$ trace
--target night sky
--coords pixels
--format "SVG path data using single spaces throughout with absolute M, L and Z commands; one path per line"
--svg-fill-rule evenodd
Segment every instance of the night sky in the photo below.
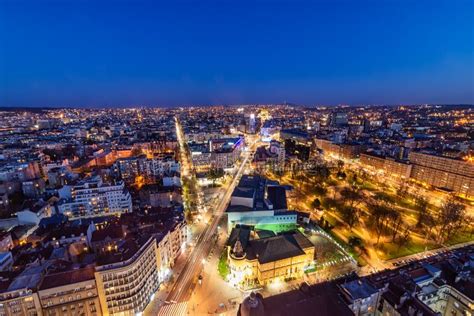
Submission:
M 280 103 L 285 101 L 300 104 L 351 104 L 474 103 L 474 1 L 467 0 L 435 1 L 393 1 L 385 0 L 363 1 L 225 1 L 86 1 L 76 0 L 48 1 L 0 0 L 0 106 L 131 106 L 140 105 L 161 106 L 218 104 Z

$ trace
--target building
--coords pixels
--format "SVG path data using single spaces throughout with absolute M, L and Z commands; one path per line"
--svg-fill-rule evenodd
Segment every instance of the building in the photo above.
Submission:
M 193 166 L 197 172 L 206 172 L 212 169 L 232 169 L 239 158 L 240 158 L 242 150 L 245 145 L 244 137 L 236 137 L 234 138 L 225 138 L 211 139 L 206 143 L 193 143 L 189 144 Z
M 83 181 L 75 185 L 68 185 L 59 190 L 61 200 L 58 205 L 59 212 L 70 217 L 75 217 L 101 215 L 130 212 L 132 211 L 132 199 L 130 193 L 127 191 L 123 182 L 119 182 L 115 184 L 107 184 L 103 183 L 99 176 Z
M 5 251 L 7 252 L 0 252 L 0 270 L 1 272 L 8 271 L 12 268 L 13 264 L 14 263 L 12 253 L 9 251 Z
M 325 282 L 317 284 L 309 285 L 303 282 L 300 287 L 295 289 L 268 297 L 263 298 L 257 294 L 250 299 L 246 298 L 239 307 L 237 315 L 241 316 L 260 315 L 283 316 L 291 315 L 304 316 L 311 316 L 315 315 L 322 316 L 354 316 L 353 312 L 349 309 L 341 296 L 337 285 L 333 282 Z
M 94 316 L 102 315 L 94 273 L 94 267 L 87 267 L 85 268 L 75 269 L 73 268 L 62 271 L 49 273 L 45 275 L 38 290 L 38 295 L 43 314 L 48 316 L 59 315 L 71 316 L 75 315 Z
M 0 233 L 0 252 L 5 252 L 11 250 L 14 246 L 12 237 L 11 232 L 7 231 L 3 231 L 1 232 Z
M 50 217 L 53 213 L 53 203 L 58 199 L 54 197 L 45 203 L 42 199 L 32 205 L 18 212 L 17 213 L 18 223 L 21 225 L 38 225 L 43 218 Z
M 251 113 L 249 116 L 249 128 L 248 132 L 251 134 L 255 134 L 257 129 L 256 124 L 256 118 L 254 113 Z
M 409 160 L 413 165 L 411 176 L 414 180 L 424 183 L 431 186 L 455 192 L 455 193 L 470 197 L 474 195 L 474 163 L 470 161 L 441 156 L 426 152 L 410 152 L 408 156 Z
M 68 176 L 69 174 L 67 168 L 62 166 L 63 167 L 55 167 L 50 169 L 47 173 L 48 183 L 49 181 L 49 186 L 53 188 L 59 188 L 67 184 L 68 180 Z
M 410 178 L 413 166 L 407 161 L 397 160 L 393 158 L 376 155 L 372 153 L 361 153 L 360 156 L 360 163 L 365 166 L 372 169 L 377 172 L 382 172 L 388 175 L 406 179 Z
M 179 173 L 180 169 L 180 164 L 171 156 L 164 157 L 163 159 L 157 158 L 149 158 L 145 155 L 141 155 L 136 157 L 120 158 L 115 163 L 115 168 L 122 180 L 124 180 L 126 184 L 132 184 L 137 182 L 137 177 L 143 177 L 143 181 L 146 183 L 154 183 L 160 180 L 168 173 Z
M 121 158 L 116 160 L 115 166 L 122 180 L 127 184 L 131 184 L 135 183 L 137 177 L 140 175 L 143 168 L 144 161 L 146 160 L 146 155 L 140 155 L 142 156 L 135 157 Z
M 21 289 L 10 290 L 6 289 L 0 293 L 0 315 L 10 316 L 11 315 L 19 315 L 38 316 L 42 315 L 41 311 L 41 307 L 39 301 L 37 293 L 27 288 L 23 288 Z
M 305 131 L 300 129 L 281 129 L 279 132 L 279 136 L 280 140 L 286 141 L 287 140 L 292 140 L 296 142 L 296 144 L 307 145 L 309 144 L 310 140 L 309 134 Z
M 282 170 L 285 165 L 285 149 L 283 145 L 279 142 L 272 140 L 268 147 L 264 146 L 258 147 L 254 155 L 253 162 L 254 165 L 257 170 L 264 170 L 268 168 L 275 170 L 279 169 Z
M 330 126 L 334 127 L 338 127 L 343 126 L 348 124 L 348 117 L 347 113 L 343 112 L 332 112 L 330 115 L 329 122 Z
M 38 178 L 34 179 L 22 182 L 22 189 L 24 196 L 25 196 L 29 198 L 38 198 L 45 192 L 46 186 L 45 181 L 41 178 Z
M 0 315 L 16 315 L 41 316 L 42 312 L 37 291 L 38 286 L 41 281 L 43 273 L 49 264 L 50 263 L 45 263 L 41 264 L 32 264 L 27 267 L 13 279 L 0 279 Z
M 228 228 L 229 230 L 237 224 L 251 225 L 260 228 L 266 229 L 273 226 L 280 229 L 285 226 L 294 227 L 297 221 L 297 216 L 296 212 L 287 210 L 286 192 L 287 187 L 279 185 L 277 181 L 272 181 L 257 175 L 252 176 L 244 175 L 235 189 L 232 194 L 230 203 L 226 210 L 228 217 Z
M 163 234 L 160 234 L 156 237 L 157 241 L 157 254 L 159 265 L 160 276 L 160 280 L 162 280 L 168 270 L 173 267 L 176 259 L 183 251 L 187 242 L 188 238 L 188 229 L 185 222 L 179 222 L 174 225 L 174 227 L 167 231 Z
M 380 292 L 375 288 L 365 279 L 356 280 L 341 284 L 339 286 L 349 308 L 353 311 L 354 315 L 376 315 L 378 304 L 379 302 Z
M 301 233 L 297 230 L 267 237 L 259 238 L 252 238 L 251 231 L 248 227 L 235 227 L 232 231 L 227 242 L 228 259 L 230 270 L 230 282 L 242 288 L 258 285 L 266 285 L 273 282 L 282 281 L 291 278 L 299 278 L 303 276 L 305 270 L 314 267 L 315 249 L 314 245 Z
M 10 207 L 8 195 L 8 193 L 4 192 L 0 192 L 0 211 L 9 211 Z
M 472 255 L 461 270 L 452 263 L 443 264 L 440 268 L 430 265 L 424 265 L 424 268 L 433 276 L 428 283 L 421 287 L 421 291 L 418 291 L 417 298 L 434 311 L 443 315 L 472 315 L 474 312 L 474 282 L 469 269 L 474 262 L 474 258 Z
M 142 187 L 139 194 L 141 202 L 145 205 L 153 207 L 161 207 L 165 208 L 180 204 L 182 203 L 181 187 L 175 186 L 163 186 L 155 184 L 150 184 Z
M 321 149 L 325 153 L 323 154 L 333 155 L 339 158 L 349 159 L 353 159 L 358 158 L 361 153 L 366 149 L 366 146 L 358 143 L 344 143 L 338 144 L 326 139 L 316 138 L 314 142 L 317 148 Z
M 126 234 L 125 233 L 123 228 L 120 224 L 114 223 L 107 224 L 102 227 L 97 228 L 97 226 L 93 223 L 91 223 L 88 228 L 87 233 L 87 243 L 93 252 L 98 253 L 104 253 L 111 250 L 116 248 L 124 238 Z
M 101 308 L 103 315 L 114 315 L 133 316 L 142 312 L 152 299 L 160 284 L 159 277 L 156 240 L 153 236 L 145 238 L 129 238 L 124 240 L 114 249 L 101 253 L 96 268 L 95 275 Z

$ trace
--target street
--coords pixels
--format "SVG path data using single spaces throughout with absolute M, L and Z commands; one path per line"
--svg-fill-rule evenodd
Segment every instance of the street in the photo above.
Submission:
M 193 289 L 196 284 L 203 265 L 207 264 L 207 258 L 213 246 L 219 223 L 230 200 L 233 191 L 238 183 L 248 161 L 251 156 L 251 150 L 243 151 L 243 158 L 237 170 L 233 176 L 232 181 L 225 192 L 211 216 L 209 225 L 207 223 L 204 231 L 198 232 L 198 236 L 194 247 L 188 257 L 180 273 L 172 287 L 165 301 L 166 304 L 171 305 L 166 308 L 167 315 L 182 315 L 183 308 L 181 302 L 186 302 L 190 299 Z M 184 150 L 184 139 L 178 123 L 177 126 L 177 132 L 181 150 Z M 189 168 L 189 161 L 187 161 L 187 167 Z M 187 156 L 183 152 L 181 156 Z

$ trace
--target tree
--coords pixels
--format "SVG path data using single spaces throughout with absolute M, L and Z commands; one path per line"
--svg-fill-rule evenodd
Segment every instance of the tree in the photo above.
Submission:
M 348 182 L 352 184 L 352 185 L 356 185 L 359 181 L 358 176 L 357 174 L 352 172 L 353 173 L 350 173 L 348 180 Z
M 281 181 L 282 178 L 285 173 L 283 170 L 279 169 L 277 169 L 274 173 L 278 178 Z
M 319 199 L 317 198 L 315 199 L 314 199 L 312 203 L 311 204 L 311 205 L 313 208 L 318 209 L 321 207 L 321 203 Z
M 230 272 L 230 269 L 227 260 L 227 253 L 226 249 L 224 249 L 221 254 L 219 258 L 218 267 L 218 271 L 220 276 L 225 280 L 226 280 Z
M 338 160 L 337 163 L 337 168 L 338 172 L 341 172 L 343 170 L 344 166 L 344 161 L 340 160 Z
M 323 181 L 330 177 L 330 172 L 329 168 L 325 165 L 317 165 L 316 167 L 312 169 L 312 173 L 314 173 L 317 179 L 321 181 Z
M 363 245 L 362 240 L 360 237 L 355 236 L 351 236 L 350 238 L 349 236 L 348 242 L 349 246 L 353 247 L 354 248 L 362 248 Z
M 352 229 L 358 221 L 359 219 L 360 212 L 358 208 L 354 207 L 349 207 L 345 205 L 343 205 L 343 206 L 339 208 L 339 210 L 343 218 L 350 229 L 352 232 Z
M 466 216 L 465 211 L 465 206 L 454 199 L 454 197 L 450 197 L 442 206 L 438 214 L 437 219 L 437 224 L 439 225 L 438 236 L 440 241 L 448 240 L 452 235 L 455 232 L 461 227 L 464 220 Z
M 392 229 L 392 242 L 394 242 L 396 238 L 399 233 L 402 223 L 403 225 L 403 220 L 400 214 L 396 210 L 392 209 L 391 210 L 389 216 L 390 219 L 393 224 Z
M 185 218 L 187 223 L 190 224 L 192 223 L 194 219 L 191 211 L 190 210 L 186 210 L 188 211 L 185 211 Z
M 315 186 L 314 186 L 313 190 L 315 194 L 319 196 L 323 196 L 327 194 L 327 188 L 320 184 L 319 184 Z
M 427 199 L 422 196 L 420 196 L 416 198 L 415 203 L 416 208 L 418 211 L 418 217 L 416 227 L 420 228 L 427 222 L 429 214 L 428 213 L 428 208 L 429 204 L 427 200 Z
M 377 235 L 377 239 L 376 244 L 378 244 L 381 236 L 386 230 L 390 216 L 390 211 L 387 203 L 380 201 L 376 201 L 370 205 L 371 213 L 371 222 L 375 230 Z
M 410 240 L 410 236 L 411 232 L 408 225 L 402 230 L 402 232 L 397 240 L 397 243 L 398 247 L 397 251 L 403 246 L 407 245 L 408 244 Z
M 215 181 L 220 178 L 224 176 L 224 170 L 220 168 L 221 169 L 215 169 L 213 168 L 212 170 L 211 168 L 207 174 L 207 178 L 212 180 L 213 184 L 214 185 L 215 185 Z
M 366 169 L 360 168 L 359 169 L 359 177 L 363 180 L 367 180 L 368 178 L 368 173 L 364 170 Z
M 341 190 L 340 194 L 343 200 L 343 202 L 351 208 L 352 208 L 358 205 L 361 201 L 362 196 L 358 188 L 353 186 L 349 186 L 351 187 L 346 187 Z
M 408 187 L 407 182 L 403 181 L 401 181 L 397 189 L 397 195 L 401 197 L 405 197 L 407 195 L 408 191 Z
M 334 207 L 338 207 L 342 206 L 338 203 L 338 201 L 334 199 L 329 197 L 324 197 L 326 198 L 322 198 L 321 204 L 323 208 L 327 209 L 328 210 Z
M 318 222 L 319 227 L 320 227 L 325 230 L 329 229 L 330 227 L 329 221 L 325 220 L 324 216 L 321 216 L 321 217 Z
M 338 171 L 337 173 L 337 177 L 340 179 L 345 180 L 346 178 L 346 173 L 343 171 Z
M 357 187 L 353 186 L 349 187 L 346 187 L 342 189 L 340 193 L 343 200 L 344 206 L 340 208 L 343 216 L 349 226 L 351 230 L 358 220 L 359 218 L 359 209 L 356 207 L 361 203 L 362 196 L 360 192 Z

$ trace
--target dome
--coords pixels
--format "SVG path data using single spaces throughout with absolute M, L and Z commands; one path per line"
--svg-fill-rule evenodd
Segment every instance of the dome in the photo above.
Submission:
M 241 243 L 240 240 L 237 240 L 235 243 L 233 248 L 231 254 L 235 259 L 241 259 L 245 258 L 246 254 L 244 251 Z
M 263 316 L 265 315 L 262 296 L 253 292 L 251 292 L 249 296 L 244 299 L 241 305 L 240 310 L 240 315 L 243 316 Z

